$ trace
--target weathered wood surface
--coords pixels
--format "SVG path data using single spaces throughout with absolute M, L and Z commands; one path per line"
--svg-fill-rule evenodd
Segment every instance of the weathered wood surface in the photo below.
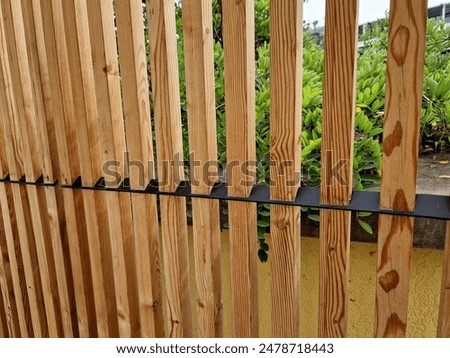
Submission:
M 415 203 L 420 120 L 423 79 L 427 11 L 427 0 L 401 0 L 391 1 L 387 65 L 387 75 L 383 146 L 383 170 L 381 180 L 380 207 L 384 209 L 414 211 Z M 376 299 L 376 337 L 406 337 L 407 311 L 414 222 L 414 218 L 385 215 L 380 215 L 378 234 L 378 259 Z
M 352 190 L 355 99 L 358 16 L 358 0 L 349 1 L 326 1 L 324 72 L 322 154 L 321 189 L 321 203 L 333 205 L 348 205 Z M 319 327 L 318 336 L 323 337 L 345 337 L 347 333 L 350 232 L 351 212 L 326 210 L 320 210 L 320 228 Z

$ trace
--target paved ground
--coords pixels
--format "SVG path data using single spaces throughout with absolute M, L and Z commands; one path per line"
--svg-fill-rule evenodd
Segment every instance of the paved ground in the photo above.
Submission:
M 445 195 L 450 196 L 450 153 L 445 154 L 434 154 L 421 156 L 419 159 L 418 172 L 417 192 L 420 193 L 426 194 Z

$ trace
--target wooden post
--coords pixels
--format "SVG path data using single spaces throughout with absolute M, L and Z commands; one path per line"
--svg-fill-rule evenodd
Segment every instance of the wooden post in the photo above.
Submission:
M 325 35 L 323 111 L 321 192 L 321 203 L 332 205 L 348 205 L 352 192 L 354 123 L 356 82 L 356 66 L 358 18 L 358 0 L 342 1 L 328 0 L 326 4 Z M 319 337 L 345 337 L 347 333 L 350 233 L 351 211 L 320 210 L 320 240 L 319 315 Z M 338 172 L 332 168 L 341 168 Z
M 427 0 L 392 0 L 390 8 L 390 21 L 388 47 L 386 97 L 383 142 L 383 169 L 381 181 L 380 208 L 392 210 L 414 211 L 415 205 L 420 119 L 423 79 L 427 10 Z M 406 337 L 407 311 L 414 219 L 410 217 L 379 215 L 379 228 L 376 309 L 376 337 Z
M 162 0 L 147 0 L 147 10 L 149 27 L 150 59 L 156 135 L 158 170 L 158 178 L 161 191 L 175 191 L 180 181 L 184 179 L 182 134 L 179 89 L 178 67 L 174 2 Z M 162 196 L 160 201 L 164 270 L 165 274 L 167 298 L 169 311 L 166 318 L 169 328 L 169 337 L 192 337 L 192 331 L 189 284 L 189 270 L 185 197 Z
M 302 52 L 302 2 L 294 0 L 270 1 L 270 26 L 271 46 L 270 61 L 271 65 L 270 80 L 271 85 L 270 94 L 270 152 L 271 200 L 294 200 L 300 184 L 301 115 L 302 83 L 301 74 Z M 270 257 L 272 277 L 272 336 L 277 337 L 299 337 L 300 261 L 300 208 L 292 206 L 271 205 L 271 240 Z

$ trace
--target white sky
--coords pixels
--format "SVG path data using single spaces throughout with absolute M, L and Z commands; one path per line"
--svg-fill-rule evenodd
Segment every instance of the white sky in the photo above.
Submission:
M 359 0 L 359 23 L 361 24 L 375 20 L 384 17 L 386 11 L 389 7 L 389 0 Z M 315 20 L 319 21 L 318 26 L 323 26 L 325 15 L 325 0 L 308 0 L 308 2 L 304 4 L 304 14 L 303 12 L 304 19 L 307 23 L 311 23 Z M 449 0 L 428 0 L 428 7 L 432 7 L 444 3 L 448 3 Z

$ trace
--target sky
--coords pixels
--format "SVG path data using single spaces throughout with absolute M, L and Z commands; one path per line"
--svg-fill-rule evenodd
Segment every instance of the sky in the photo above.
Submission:
M 362 24 L 384 17 L 385 13 L 389 7 L 389 0 L 359 0 L 359 23 Z M 324 26 L 325 10 L 325 0 L 308 0 L 308 2 L 304 4 L 304 14 L 303 12 L 304 19 L 307 23 L 311 23 L 316 20 L 319 21 L 318 26 Z M 432 7 L 440 4 L 449 2 L 450 0 L 428 0 L 428 7 Z

